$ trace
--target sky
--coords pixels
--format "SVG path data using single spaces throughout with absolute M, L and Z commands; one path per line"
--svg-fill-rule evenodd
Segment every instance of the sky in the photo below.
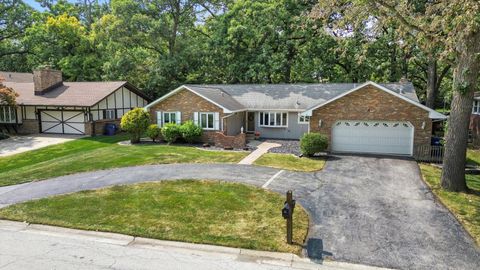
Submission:
M 26 3 L 36 9 L 42 11 L 40 10 L 44 10 L 44 8 L 42 8 L 40 4 L 34 0 L 22 0 Z M 77 0 L 66 0 L 73 3 L 79 1 Z M 104 2 L 107 0 L 99 0 L 99 2 Z

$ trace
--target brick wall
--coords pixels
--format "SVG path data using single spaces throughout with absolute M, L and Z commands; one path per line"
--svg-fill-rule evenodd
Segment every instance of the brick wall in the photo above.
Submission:
M 230 148 L 243 149 L 246 145 L 246 135 L 245 133 L 241 133 L 237 135 L 233 136 L 228 136 L 221 132 L 205 132 L 202 136 L 202 140 L 203 142 L 207 142 L 221 148 Z
M 310 132 L 319 132 L 326 135 L 330 138 L 331 134 L 331 129 L 335 122 L 339 120 L 374 120 L 397 121 L 409 121 L 414 127 L 414 145 L 430 144 L 432 129 L 432 123 L 428 116 L 428 112 L 414 105 L 395 96 L 385 92 L 373 86 L 367 86 L 313 111 L 310 123 Z M 319 120 L 322 120 L 322 126 L 319 128 Z M 421 126 L 425 123 L 424 130 Z
M 470 118 L 469 130 L 470 128 L 472 135 L 472 142 L 474 145 L 475 146 L 480 146 L 480 115 L 474 114 L 472 114 Z
M 85 126 L 85 133 L 88 135 L 102 135 L 104 132 L 105 124 L 110 123 L 115 123 L 118 128 L 118 129 L 117 133 L 120 129 L 120 119 L 115 119 L 117 120 L 99 120 L 92 122 L 86 123 Z M 87 132 L 88 130 L 88 134 Z
M 223 109 L 210 102 L 195 94 L 188 90 L 182 90 L 160 102 L 151 107 L 150 111 L 152 123 L 156 123 L 156 111 L 172 112 L 181 111 L 181 121 L 182 123 L 189 120 L 193 120 L 193 112 L 219 112 L 220 116 L 220 120 L 224 116 Z
M 38 133 L 40 132 L 39 128 L 39 124 L 38 120 L 33 120 L 23 119 L 23 123 L 22 124 L 18 126 L 18 133 L 21 134 L 33 134 Z

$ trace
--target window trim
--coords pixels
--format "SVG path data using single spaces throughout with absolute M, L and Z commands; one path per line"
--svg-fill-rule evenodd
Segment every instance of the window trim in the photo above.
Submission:
M 204 130 L 215 130 L 215 112 L 198 112 L 198 126 L 202 128 Z M 206 115 L 206 127 L 202 127 L 202 115 Z M 209 122 L 208 117 L 210 115 L 212 115 L 212 128 L 209 128 L 208 126 Z
M 476 98 L 473 102 L 472 110 L 472 114 L 478 114 L 476 115 L 480 114 L 480 100 L 476 100 Z
M 2 110 L 2 114 L 4 117 L 0 123 L 16 123 L 17 121 L 17 111 L 15 107 L 11 106 L 0 106 L 0 110 Z M 8 118 L 7 116 L 8 114 Z
M 288 128 L 288 122 L 289 114 L 288 112 L 272 111 L 261 111 L 259 112 L 258 123 L 259 127 L 272 128 Z M 270 116 L 273 114 L 275 125 L 265 124 L 265 113 L 266 115 L 267 113 L 269 122 L 270 122 Z M 277 119 L 277 115 L 280 115 L 280 125 L 277 125 L 276 121 Z M 285 124 L 282 123 L 286 122 L 285 123 Z
M 162 126 L 165 126 L 163 125 L 168 124 L 165 121 L 166 117 L 164 116 L 168 114 L 169 116 L 169 121 L 168 123 L 174 123 L 176 124 L 178 122 L 176 118 L 177 118 L 177 116 L 178 112 L 173 112 L 167 111 L 169 112 L 163 111 L 162 114 Z M 172 113 L 174 115 L 175 119 L 175 121 L 173 122 L 171 120 Z
M 303 113 L 299 112 L 298 115 L 298 116 L 297 120 L 298 124 L 309 124 L 310 122 L 311 116 L 306 116 L 301 114 Z M 301 119 L 303 116 L 304 120 L 302 121 Z
M 102 119 L 107 120 L 112 120 L 116 119 L 115 114 L 115 109 L 104 109 L 104 113 L 105 117 Z M 110 112 L 112 117 L 108 117 L 109 112 Z

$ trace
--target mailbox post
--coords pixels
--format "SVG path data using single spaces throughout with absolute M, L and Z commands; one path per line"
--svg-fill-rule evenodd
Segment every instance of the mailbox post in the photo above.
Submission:
M 287 243 L 292 245 L 293 241 L 293 213 L 295 206 L 295 200 L 293 200 L 293 195 L 291 190 L 288 190 L 286 194 L 286 200 L 284 206 L 282 210 L 282 215 L 285 220 L 286 218 L 287 236 Z

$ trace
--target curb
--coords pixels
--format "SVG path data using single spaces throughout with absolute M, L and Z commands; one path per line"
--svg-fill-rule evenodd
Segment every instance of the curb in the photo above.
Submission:
M 122 246 L 132 246 L 142 248 L 165 250 L 188 250 L 190 254 L 211 253 L 220 253 L 224 255 L 231 255 L 233 259 L 237 259 L 247 261 L 255 261 L 261 264 L 265 264 L 290 267 L 298 269 L 328 269 L 361 270 L 373 270 L 388 269 L 370 266 L 339 262 L 329 261 L 316 262 L 306 258 L 302 258 L 294 254 L 277 252 L 261 251 L 239 248 L 227 247 L 204 244 L 198 244 L 183 242 L 153 239 L 114 233 L 73 229 L 61 227 L 6 220 L 0 220 L 0 230 L 29 233 L 40 234 L 74 239 L 91 241 Z

